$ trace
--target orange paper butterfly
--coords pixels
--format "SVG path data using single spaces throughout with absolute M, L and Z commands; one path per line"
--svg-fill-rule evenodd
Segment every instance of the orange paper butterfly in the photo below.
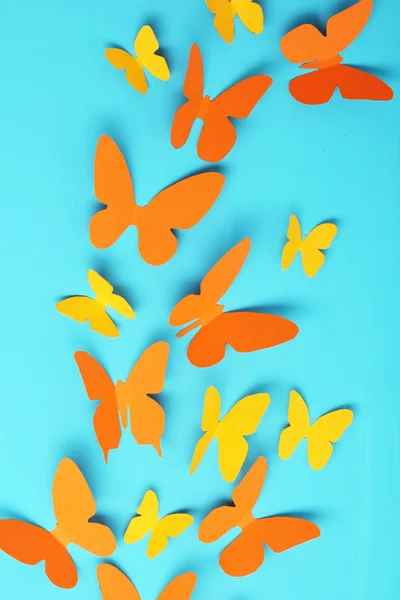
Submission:
M 89 400 L 101 400 L 95 412 L 93 422 L 97 439 L 107 463 L 109 450 L 118 448 L 121 436 L 121 429 L 119 419 L 120 414 L 123 428 L 127 428 L 128 418 L 128 408 L 130 413 L 130 424 L 133 437 L 139 445 L 152 445 L 161 457 L 161 439 L 163 434 L 165 422 L 165 415 L 161 406 L 147 394 L 159 394 L 163 390 L 169 352 L 169 346 L 167 342 L 160 341 L 148 347 L 143 353 L 132 369 L 125 383 L 119 380 L 115 385 L 101 365 L 91 356 L 86 352 L 78 351 L 74 354 Z
M 96 198 L 107 207 L 94 215 L 90 222 L 90 238 L 93 245 L 101 250 L 114 244 L 129 226 L 136 226 L 138 230 L 138 238 L 139 252 L 144 261 L 155 266 L 162 265 L 171 259 L 178 247 L 178 241 L 172 229 L 189 229 L 196 225 L 213 205 L 220 193 L 225 181 L 224 176 L 217 172 L 206 172 L 191 176 L 174 184 L 157 194 L 147 206 L 138 206 L 135 201 L 134 188 L 127 164 L 117 144 L 107 135 L 102 135 L 99 140 L 96 149 L 94 169 L 94 181 Z
M 202 119 L 203 123 L 197 146 L 198 155 L 202 160 L 210 162 L 217 162 L 224 158 L 232 149 L 236 140 L 236 129 L 229 119 L 230 117 L 242 119 L 248 117 L 256 105 L 271 85 L 273 80 L 269 76 L 261 74 L 249 77 L 239 82 L 212 100 L 209 95 L 203 96 L 203 70 L 202 57 L 198 46 L 193 43 L 190 53 L 188 66 L 183 89 L 187 102 L 178 108 L 174 116 L 171 133 L 171 142 L 174 148 L 181 148 L 186 142 L 196 118 Z
M 224 572 L 231 576 L 240 577 L 248 575 L 256 571 L 262 564 L 264 560 L 264 543 L 274 552 L 281 552 L 320 536 L 320 531 L 317 525 L 305 519 L 285 516 L 268 517 L 257 519 L 253 516 L 252 512 L 261 492 L 267 472 L 267 460 L 263 457 L 259 457 L 231 494 L 235 506 L 222 506 L 211 511 L 202 522 L 199 528 L 199 539 L 204 543 L 213 543 L 237 525 L 242 531 L 239 536 L 230 543 L 222 552 L 219 559 L 219 563 Z
M 372 11 L 373 0 L 360 0 L 359 2 L 331 17 L 327 23 L 325 36 L 311 24 L 305 24 L 297 27 L 285 35 L 281 41 L 281 50 L 285 57 L 293 63 L 303 63 L 300 68 L 317 70 L 297 77 L 290 82 L 289 87 L 290 92 L 295 99 L 306 104 L 321 104 L 329 101 L 337 86 L 343 98 L 361 100 L 392 100 L 393 92 L 389 86 L 377 77 L 357 68 L 341 64 L 343 60 L 339 53 L 348 47 L 365 27 Z
M 196 367 L 207 367 L 217 364 L 224 358 L 226 346 L 230 345 L 236 352 L 250 352 L 267 348 L 284 343 L 294 338 L 298 332 L 297 325 L 286 319 L 276 315 L 251 312 L 224 312 L 224 306 L 217 303 L 226 292 L 238 274 L 245 261 L 250 250 L 250 238 L 245 238 L 228 251 L 212 268 L 203 279 L 200 285 L 200 294 L 190 294 L 182 299 L 171 312 L 169 322 L 171 326 L 180 326 L 193 322 L 176 335 L 182 337 L 197 327 L 201 327 L 189 343 L 187 354 L 188 359 Z
M 107 563 L 102 563 L 97 568 L 97 575 L 103 600 L 142 600 L 133 583 L 117 568 Z M 174 578 L 165 588 L 158 597 L 158 600 L 190 600 L 197 581 L 197 576 L 191 572 L 186 572 Z
M 116 550 L 116 542 L 113 534 L 107 526 L 89 521 L 96 513 L 96 504 L 86 481 L 76 464 L 68 458 L 64 458 L 60 463 L 55 474 L 52 491 L 54 510 L 57 524 L 54 530 L 50 532 L 43 528 L 26 522 L 8 519 L 0 519 L 0 549 L 21 562 L 28 565 L 35 565 L 44 560 L 46 575 L 53 584 L 61 588 L 71 589 L 75 586 L 78 580 L 77 569 L 67 549 L 69 543 L 75 544 L 97 556 L 109 556 Z

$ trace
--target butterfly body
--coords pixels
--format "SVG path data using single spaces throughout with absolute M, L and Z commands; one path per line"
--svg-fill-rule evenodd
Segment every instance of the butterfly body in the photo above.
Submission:
M 371 14 L 373 5 L 373 0 L 360 0 L 356 3 L 332 17 L 328 20 L 325 36 L 313 25 L 307 24 L 301 25 L 288 33 L 281 39 L 281 50 L 285 57 L 293 63 L 302 63 L 299 68 L 306 69 L 315 69 L 309 73 L 295 78 L 289 83 L 289 90 L 295 99 L 306 104 L 321 104 L 329 101 L 337 87 L 345 99 L 384 100 L 391 100 L 393 96 L 393 91 L 387 84 L 377 77 L 358 68 L 343 64 L 340 53 L 350 45 L 366 25 Z
M 212 268 L 201 281 L 199 294 L 190 294 L 182 299 L 171 312 L 169 320 L 170 325 L 179 327 L 186 326 L 177 334 L 180 338 L 199 326 L 200 328 L 189 343 L 187 354 L 189 361 L 196 367 L 208 367 L 216 364 L 224 358 L 227 344 L 238 352 L 250 352 L 275 346 L 293 339 L 298 333 L 298 326 L 285 318 L 274 315 L 244 311 L 224 312 L 224 305 L 218 303 L 238 274 L 245 261 L 250 250 L 250 239 L 245 238 L 228 251 Z
M 88 520 L 96 514 L 96 504 L 86 481 L 77 466 L 69 459 L 64 458 L 60 463 L 54 476 L 53 489 L 53 503 L 57 525 L 51 532 L 41 527 L 21 521 L 9 519 L 0 519 L 0 549 L 21 562 L 28 565 L 35 565 L 45 560 L 45 571 L 47 576 L 54 585 L 67 589 L 73 588 L 78 580 L 77 569 L 67 549 L 68 544 L 75 544 L 88 551 L 98 556 L 110 556 L 116 548 L 116 541 L 110 529 L 104 525 Z
M 198 155 L 202 160 L 210 162 L 217 162 L 223 159 L 234 146 L 236 139 L 236 130 L 230 118 L 247 118 L 272 83 L 272 79 L 265 75 L 256 75 L 244 79 L 213 99 L 204 94 L 204 82 L 202 57 L 198 46 L 193 44 L 190 51 L 189 62 L 183 88 L 183 92 L 187 101 L 177 109 L 173 121 L 171 131 L 171 142 L 174 148 L 181 148 L 188 140 L 193 124 L 198 117 L 203 123 L 197 146 Z

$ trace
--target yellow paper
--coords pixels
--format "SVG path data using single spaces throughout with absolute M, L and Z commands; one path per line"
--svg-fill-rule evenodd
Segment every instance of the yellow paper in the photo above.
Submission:
M 287 270 L 291 265 L 297 253 L 301 252 L 302 264 L 304 271 L 308 277 L 313 278 L 323 265 L 325 260 L 325 256 L 321 251 L 329 248 L 338 231 L 337 226 L 331 223 L 324 223 L 315 227 L 303 240 L 300 224 L 296 216 L 291 215 L 287 232 L 288 241 L 285 245 L 282 254 L 282 266 L 283 270 Z
M 218 32 L 225 41 L 230 44 L 234 38 L 234 20 L 236 15 L 239 17 L 245 27 L 251 32 L 255 34 L 260 34 L 263 29 L 264 20 L 262 7 L 252 0 L 206 0 L 207 8 L 215 14 L 214 21 L 214 25 Z
M 268 394 L 262 393 L 247 396 L 238 401 L 220 421 L 220 396 L 215 387 L 209 387 L 206 392 L 204 400 L 204 409 L 201 428 L 205 433 L 200 439 L 195 448 L 190 468 L 190 475 L 192 475 L 199 465 L 209 445 L 215 437 L 218 441 L 218 458 L 220 470 L 225 481 L 232 482 L 236 479 L 245 461 L 248 451 L 248 444 L 244 436 L 253 434 L 257 429 L 262 418 L 270 403 L 270 398 Z
M 183 533 L 192 523 L 194 519 L 190 514 L 174 513 L 160 519 L 158 517 L 158 500 L 155 492 L 149 490 L 145 494 L 143 499 L 137 511 L 139 516 L 133 518 L 129 524 L 124 536 L 125 543 L 129 544 L 136 543 L 150 532 L 150 536 L 146 553 L 149 558 L 154 558 L 167 548 L 168 538 L 176 537 Z
M 129 319 L 133 319 L 135 315 L 134 311 L 123 297 L 113 293 L 113 286 L 97 273 L 93 270 L 88 270 L 88 281 L 95 295 L 95 299 L 84 296 L 76 296 L 70 297 L 57 303 L 56 308 L 59 312 L 69 317 L 78 322 L 84 323 L 89 319 L 89 324 L 92 330 L 108 337 L 117 337 L 119 333 L 118 329 L 106 311 L 107 308 L 111 308 L 123 316 Z
M 168 65 L 164 57 L 156 54 L 159 48 L 159 44 L 153 30 L 150 26 L 146 25 L 141 28 L 134 43 L 135 57 L 124 50 L 117 48 L 107 48 L 105 52 L 106 59 L 117 69 L 126 71 L 126 78 L 129 84 L 140 93 L 145 94 L 149 90 L 144 71 L 145 68 L 155 77 L 161 80 L 165 81 L 170 78 L 170 74 Z
M 322 469 L 327 463 L 332 455 L 333 449 L 332 442 L 337 442 L 343 434 L 346 429 L 351 425 L 353 417 L 352 411 L 348 409 L 341 409 L 333 411 L 317 419 L 313 425 L 310 425 L 309 412 L 306 404 L 302 397 L 295 391 L 291 391 L 289 402 L 288 418 L 289 426 L 283 430 L 280 437 L 278 453 L 281 460 L 287 460 L 293 453 L 302 439 L 307 439 L 308 447 L 308 460 L 311 467 L 316 470 Z

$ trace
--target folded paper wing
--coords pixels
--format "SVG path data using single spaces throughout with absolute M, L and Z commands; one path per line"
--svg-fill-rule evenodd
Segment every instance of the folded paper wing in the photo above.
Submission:
M 222 38 L 228 43 L 232 43 L 234 36 L 234 22 L 236 14 L 239 17 L 245 27 L 251 32 L 257 34 L 261 33 L 263 29 L 263 12 L 261 6 L 252 0 L 206 0 L 207 7 L 215 14 L 214 21 L 214 26 Z

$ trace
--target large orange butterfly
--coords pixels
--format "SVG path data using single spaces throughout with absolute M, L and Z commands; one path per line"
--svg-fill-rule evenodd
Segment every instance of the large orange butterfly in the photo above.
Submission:
M 206 543 L 215 542 L 234 527 L 238 527 L 243 531 L 222 552 L 219 559 L 219 563 L 224 572 L 231 576 L 240 577 L 248 575 L 256 571 L 262 564 L 264 560 L 264 543 L 274 552 L 279 553 L 320 536 L 320 528 L 315 524 L 302 518 L 283 516 L 269 517 L 256 519 L 252 512 L 261 492 L 267 472 L 267 460 L 263 457 L 259 457 L 233 491 L 232 498 L 234 506 L 224 506 L 216 508 L 208 514 L 200 525 L 198 535 L 201 542 Z
M 105 563 L 101 563 L 97 568 L 97 576 L 103 600 L 142 600 L 133 583 L 119 569 L 112 565 Z M 197 581 L 197 576 L 191 572 L 186 572 L 174 578 L 164 589 L 158 597 L 158 600 L 190 600 Z
M 88 396 L 90 400 L 101 400 L 95 412 L 93 422 L 97 439 L 107 463 L 109 450 L 118 448 L 121 436 L 121 429 L 119 419 L 121 415 L 122 426 L 126 429 L 128 422 L 128 408 L 130 413 L 130 423 L 132 435 L 139 445 L 152 445 L 161 457 L 161 439 L 163 434 L 165 422 L 165 415 L 161 406 L 147 394 L 159 394 L 163 390 L 169 352 L 169 346 L 167 342 L 160 341 L 147 348 L 133 367 L 125 382 L 119 381 L 114 385 L 111 379 L 103 368 L 94 358 L 84 351 L 77 351 L 74 355 L 77 364 Z
M 144 261 L 155 266 L 162 265 L 171 259 L 178 247 L 178 241 L 172 229 L 189 229 L 196 225 L 209 210 L 217 199 L 225 182 L 224 176 L 217 172 L 206 172 L 191 176 L 174 184 L 157 194 L 147 206 L 138 206 L 135 201 L 133 183 L 124 157 L 117 145 L 108 135 L 102 135 L 97 144 L 94 167 L 94 182 L 96 198 L 107 207 L 96 213 L 90 221 L 90 240 L 96 248 L 102 249 L 111 247 L 130 225 L 137 227 L 139 252 Z
M 227 344 L 231 346 L 236 352 L 250 352 L 267 348 L 284 343 L 294 338 L 298 332 L 298 328 L 296 324 L 280 316 L 253 312 L 224 312 L 224 306 L 217 303 L 226 292 L 238 274 L 245 261 L 250 250 L 250 238 L 245 238 L 228 251 L 212 268 L 203 279 L 200 285 L 200 294 L 190 294 L 179 301 L 170 314 L 169 323 L 173 326 L 180 326 L 191 323 L 176 335 L 182 337 L 197 327 L 201 328 L 190 341 L 187 352 L 188 359 L 196 367 L 207 367 L 217 364 L 224 358 Z
M 8 519 L 0 519 L 0 549 L 14 558 L 27 565 L 35 565 L 44 560 L 45 564 L 45 573 L 52 583 L 61 588 L 69 589 L 74 587 L 78 580 L 77 569 L 67 549 L 69 543 L 75 544 L 91 553 L 102 557 L 111 555 L 116 550 L 116 542 L 113 534 L 107 526 L 89 521 L 96 513 L 96 504 L 86 481 L 76 464 L 72 460 L 65 458 L 60 462 L 54 477 L 52 493 L 54 509 L 57 524 L 54 530 L 50 532 L 43 528 L 26 522 Z
M 349 99 L 372 100 L 392 100 L 393 92 L 389 86 L 377 77 L 357 68 L 341 64 L 343 59 L 339 54 L 350 45 L 364 28 L 372 12 L 373 0 L 362 0 L 331 17 L 327 23 L 325 36 L 311 24 L 304 24 L 294 29 L 285 35 L 281 41 L 281 50 L 285 57 L 293 63 L 303 63 L 300 68 L 307 69 L 316 69 L 311 72 L 294 78 L 289 85 L 290 92 L 295 99 L 306 104 L 321 104 L 329 101 L 337 86 L 343 98 Z
M 262 74 L 249 77 L 237 83 L 211 101 L 209 95 L 203 96 L 203 68 L 201 52 L 197 45 L 193 44 L 190 51 L 189 62 L 183 88 L 183 92 L 187 102 L 178 108 L 174 117 L 171 132 L 171 142 L 174 148 L 181 148 L 186 142 L 196 118 L 203 120 L 203 127 L 200 134 L 197 147 L 198 155 L 202 160 L 210 162 L 217 162 L 224 158 L 232 149 L 236 140 L 236 129 L 229 119 L 230 117 L 242 119 L 248 117 L 258 102 L 272 84 L 272 78 Z

